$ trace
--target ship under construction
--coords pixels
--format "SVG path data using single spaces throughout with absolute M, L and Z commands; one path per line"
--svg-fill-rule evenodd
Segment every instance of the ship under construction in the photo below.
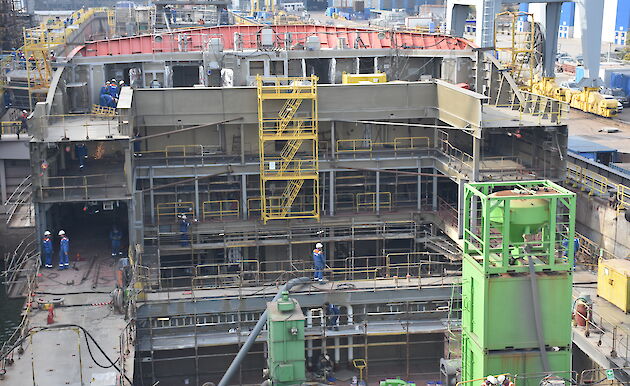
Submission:
M 38 26 L 24 28 L 19 45 L 1 59 L 0 88 L 5 102 L 0 139 L 0 185 L 4 263 L 3 280 L 9 296 L 25 298 L 20 324 L 0 348 L 0 385 L 317 385 L 321 384 L 562 386 L 630 384 L 630 261 L 630 179 L 605 149 L 589 151 L 585 135 L 576 143 L 575 130 L 611 136 L 623 146 L 630 125 L 615 119 L 617 104 L 598 92 L 601 37 L 595 32 L 605 19 L 603 1 L 576 2 L 591 31 L 581 39 L 585 71 L 578 91 L 554 83 L 561 1 L 543 1 L 543 15 L 519 11 L 507 0 L 446 0 L 444 25 L 434 29 L 381 27 L 373 23 L 342 20 L 344 6 L 330 17 L 290 11 L 294 3 L 156 0 L 150 5 L 117 4 L 114 8 L 83 8 L 49 15 Z M 15 1 L 0 1 L 0 21 L 30 22 Z M 467 35 L 471 15 L 476 16 L 475 36 Z

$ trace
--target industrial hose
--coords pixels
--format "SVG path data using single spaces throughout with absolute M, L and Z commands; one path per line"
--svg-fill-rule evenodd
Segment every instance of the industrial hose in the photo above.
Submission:
M 528 254 L 528 263 L 529 267 L 533 312 L 535 321 L 535 325 L 541 360 L 543 370 L 545 373 L 549 372 L 549 363 L 546 349 L 544 341 L 543 330 L 540 312 L 540 303 L 537 284 L 537 278 L 535 270 L 534 263 L 532 256 Z
M 219 383 L 218 386 L 227 386 L 234 375 L 240 366 L 241 363 L 245 358 L 251 347 L 262 330 L 267 320 L 267 311 L 265 310 L 254 328 L 232 362 Z M 293 286 L 306 283 L 311 280 L 307 277 L 302 277 L 300 278 L 295 278 L 288 281 L 278 292 L 274 297 L 272 301 L 278 300 L 284 291 L 289 291 Z

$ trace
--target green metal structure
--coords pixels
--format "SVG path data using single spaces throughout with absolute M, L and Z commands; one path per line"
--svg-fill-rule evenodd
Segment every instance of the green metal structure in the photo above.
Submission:
M 517 386 L 537 386 L 546 373 L 569 378 L 571 367 L 571 309 L 572 273 L 574 253 L 575 197 L 573 193 L 550 181 L 529 181 L 523 182 L 470 183 L 465 185 L 463 222 L 464 254 L 462 281 L 462 381 L 468 381 L 494 374 L 510 373 L 517 376 Z
M 289 297 L 286 290 L 277 301 L 267 303 L 268 355 L 267 363 L 269 371 L 269 375 L 272 385 L 293 385 L 300 384 L 306 380 L 305 367 L 305 340 L 304 336 L 305 318 L 297 301 Z

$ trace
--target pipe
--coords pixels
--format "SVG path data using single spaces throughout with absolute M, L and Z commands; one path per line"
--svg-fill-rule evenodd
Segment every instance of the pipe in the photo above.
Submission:
M 265 310 L 254 328 L 232 362 L 219 383 L 218 386 L 227 386 L 239 367 L 241 363 L 245 358 L 248 352 L 267 321 L 267 311 Z M 277 292 L 272 301 L 278 300 L 284 291 L 290 291 L 291 288 L 296 285 L 305 283 L 310 281 L 310 278 L 306 277 L 299 278 L 295 278 L 290 280 Z
M 529 268 L 531 289 L 533 310 L 535 322 L 535 326 L 539 348 L 541 359 L 542 368 L 545 373 L 549 373 L 549 363 L 543 335 L 543 329 L 540 312 L 540 304 L 537 283 L 537 276 L 535 270 L 533 258 L 531 255 L 528 255 L 528 262 Z

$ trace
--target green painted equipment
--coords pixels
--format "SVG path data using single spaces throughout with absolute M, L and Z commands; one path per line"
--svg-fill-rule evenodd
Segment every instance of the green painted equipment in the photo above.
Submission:
M 268 319 L 267 323 L 268 335 L 267 339 L 268 349 L 268 357 L 267 361 L 269 377 L 273 385 L 293 385 L 300 384 L 306 380 L 305 371 L 305 343 L 304 332 L 305 318 L 297 301 L 289 297 L 286 290 L 277 301 L 267 303 L 267 309 Z
M 396 379 L 389 379 L 382 381 L 381 380 L 379 386 L 416 386 L 416 384 L 414 383 L 407 382 L 398 378 Z
M 550 181 L 530 181 L 524 182 L 469 183 L 464 188 L 464 216 L 463 220 L 464 256 L 462 278 L 462 381 L 478 379 L 494 374 L 509 373 L 515 375 L 519 386 L 537 386 L 545 374 L 569 377 L 571 368 L 571 296 L 574 243 L 562 241 L 574 239 L 575 214 L 575 194 Z

